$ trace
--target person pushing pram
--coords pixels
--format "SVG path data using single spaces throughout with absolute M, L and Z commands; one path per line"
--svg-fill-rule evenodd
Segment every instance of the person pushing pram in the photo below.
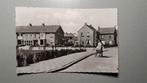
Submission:
M 98 44 L 96 47 L 96 58 L 98 56 L 102 57 L 103 56 L 103 52 L 104 46 L 103 44 L 99 39 Z

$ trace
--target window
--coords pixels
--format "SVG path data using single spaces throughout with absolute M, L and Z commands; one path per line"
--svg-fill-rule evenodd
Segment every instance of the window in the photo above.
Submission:
M 112 39 L 112 37 L 113 36 L 109 35 L 109 39 Z
M 40 40 L 40 44 L 43 45 L 43 40 Z
M 27 45 L 27 41 L 25 41 L 25 45 Z
M 89 38 L 91 36 L 88 35 L 87 37 Z
M 28 45 L 30 45 L 30 41 L 28 41 Z
M 37 46 L 38 42 L 38 40 L 34 40 L 34 45 Z
M 81 42 L 83 46 L 84 42 L 84 41 Z
M 29 44 L 28 40 L 27 42 L 27 46 Z
M 104 35 L 101 35 L 101 39 L 104 39 Z
M 89 31 L 87 34 L 87 37 L 90 37 Z
M 21 44 L 21 40 L 17 40 L 17 44 L 20 45 Z
M 84 37 L 84 35 L 82 31 L 81 33 L 81 37 Z
M 51 45 L 53 45 L 53 42 L 50 42 Z
M 31 40 L 30 43 L 29 45 L 31 45 Z
M 24 44 L 24 41 L 21 41 L 21 44 Z
M 72 37 L 69 37 L 69 39 L 72 39 Z
M 90 37 L 90 33 L 88 31 L 87 33 L 87 37 Z

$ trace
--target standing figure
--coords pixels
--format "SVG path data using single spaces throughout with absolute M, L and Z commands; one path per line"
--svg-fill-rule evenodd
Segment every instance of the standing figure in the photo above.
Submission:
M 102 57 L 103 55 L 103 48 L 104 48 L 102 43 L 103 42 L 99 41 L 97 46 L 96 49 L 96 56 L 100 55 L 98 56 Z

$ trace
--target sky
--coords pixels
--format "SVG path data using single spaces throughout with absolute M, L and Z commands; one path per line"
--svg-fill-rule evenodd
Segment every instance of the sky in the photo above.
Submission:
M 95 9 L 80 9 L 62 8 L 48 8 L 30 7 L 17 7 L 15 8 L 16 16 L 16 20 L 15 18 L 16 26 L 26 26 L 30 24 L 28 23 L 32 23 L 32 25 L 42 25 L 40 24 L 45 23 L 45 25 L 61 25 L 64 32 L 78 33 L 76 32 L 86 23 L 93 26 L 96 29 L 98 29 L 98 26 L 103 27 L 112 27 L 117 26 L 117 8 L 113 8 Z

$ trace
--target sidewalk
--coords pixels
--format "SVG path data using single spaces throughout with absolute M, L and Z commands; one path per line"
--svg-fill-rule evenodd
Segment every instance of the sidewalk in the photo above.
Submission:
M 34 64 L 28 65 L 30 66 L 22 67 L 18 67 L 16 71 L 17 74 L 28 73 L 34 73 L 49 72 L 54 72 L 65 68 L 73 64 L 74 64 L 79 61 L 93 54 L 94 52 L 95 54 L 95 50 L 92 49 L 94 48 L 88 48 L 86 52 L 83 52 L 71 54 L 64 56 L 49 60 L 42 61 Z

